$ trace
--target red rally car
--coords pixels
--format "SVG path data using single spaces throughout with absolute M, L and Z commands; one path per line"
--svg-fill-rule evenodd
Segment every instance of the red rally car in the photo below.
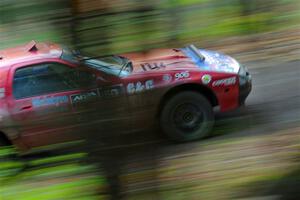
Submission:
M 102 57 L 86 56 L 60 45 L 51 43 L 38 43 L 32 41 L 25 45 L 0 51 L 0 144 L 13 144 L 21 150 L 28 150 L 35 147 L 68 141 L 80 135 L 93 132 L 91 127 L 108 132 L 117 131 L 121 133 L 148 127 L 156 122 L 160 125 L 161 129 L 170 139 L 180 142 L 189 141 L 202 138 L 208 135 L 214 123 L 214 115 L 213 108 L 216 107 L 221 112 L 232 110 L 243 104 L 251 89 L 251 77 L 247 69 L 231 57 L 217 52 L 199 49 L 192 45 L 183 48 L 173 49 L 158 49 L 140 53 L 132 53 Z M 98 130 L 97 134 L 102 134 Z

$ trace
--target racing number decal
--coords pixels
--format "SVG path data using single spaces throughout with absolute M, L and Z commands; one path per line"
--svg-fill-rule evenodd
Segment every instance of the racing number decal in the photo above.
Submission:
M 180 72 L 175 74 L 175 80 L 179 80 L 183 79 L 188 78 L 190 77 L 190 73 L 187 71 L 183 71 L 185 72 Z

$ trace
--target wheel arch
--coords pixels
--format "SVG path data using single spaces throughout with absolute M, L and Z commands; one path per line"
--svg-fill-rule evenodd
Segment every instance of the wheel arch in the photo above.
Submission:
M 12 143 L 7 136 L 3 131 L 0 131 L 0 143 L 4 144 L 5 145 L 12 145 Z
M 211 103 L 212 107 L 218 106 L 219 105 L 218 100 L 216 96 L 213 91 L 209 88 L 203 85 L 192 83 L 188 83 L 180 85 L 171 88 L 164 94 L 159 104 L 157 112 L 156 111 L 157 116 L 159 116 L 163 107 L 170 98 L 182 91 L 194 91 L 199 93 L 206 97 L 209 102 Z

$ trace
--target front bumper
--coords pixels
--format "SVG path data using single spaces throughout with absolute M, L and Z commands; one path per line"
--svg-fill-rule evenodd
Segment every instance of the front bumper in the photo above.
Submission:
M 252 80 L 251 76 L 248 71 L 245 76 L 241 76 L 240 74 L 239 79 L 239 104 L 242 105 L 244 104 L 246 99 L 251 91 L 252 87 Z

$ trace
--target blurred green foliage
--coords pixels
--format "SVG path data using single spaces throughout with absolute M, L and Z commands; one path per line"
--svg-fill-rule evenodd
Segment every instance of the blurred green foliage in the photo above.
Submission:
M 106 183 L 102 177 L 93 173 L 94 167 L 91 165 L 83 165 L 78 162 L 87 155 L 83 153 L 76 153 L 61 155 L 54 155 L 50 157 L 40 157 L 28 159 L 22 159 L 15 157 L 17 152 L 12 148 L 0 148 L 0 200 L 33 200 L 68 199 L 86 199 L 90 200 L 99 199 L 106 199 L 104 195 L 96 195 L 96 191 L 105 187 Z
M 299 0 L 228 0 L 224 1 L 214 0 L 158 0 L 151 3 L 132 0 L 121 1 L 115 0 L 113 6 L 103 9 L 94 10 L 78 14 L 71 11 L 75 4 L 67 0 L 47 0 L 43 1 L 33 0 L 2 0 L 0 4 L 0 49 L 19 43 L 24 43 L 32 39 L 43 41 L 48 40 L 71 44 L 82 50 L 97 51 L 102 54 L 118 53 L 167 46 L 177 46 L 192 42 L 200 43 L 204 41 L 219 39 L 232 36 L 246 35 L 285 29 L 298 26 L 300 17 Z M 86 7 L 93 7 L 93 1 L 85 0 Z M 99 4 L 104 1 L 98 0 Z
M 300 147 L 299 128 L 286 131 L 272 132 L 272 134 L 250 134 L 240 137 L 221 137 L 215 140 L 206 140 L 196 144 L 190 144 L 188 151 L 170 153 L 162 152 L 158 156 L 156 168 L 148 167 L 149 161 L 144 157 L 129 160 L 128 164 L 122 166 L 121 180 L 125 186 L 127 194 L 126 199 L 146 199 L 165 199 L 169 200 L 196 199 L 210 199 L 214 200 L 225 199 L 254 199 L 273 190 L 273 186 L 283 181 L 279 186 L 287 186 L 297 188 L 300 179 L 299 166 Z M 107 188 L 108 183 L 102 171 L 89 164 L 84 164 L 80 162 L 87 155 L 83 153 L 69 153 L 63 152 L 46 157 L 27 157 L 27 159 L 15 159 L 16 151 L 12 148 L 0 148 L 0 200 L 51 200 L 62 199 L 89 200 L 108 199 Z M 222 129 L 217 129 L 218 134 L 233 132 L 236 127 L 229 126 Z M 283 192 L 281 188 L 275 192 Z M 24 169 L 24 165 L 30 166 Z
M 148 3 L 135 0 L 124 0 L 122 4 L 116 4 L 111 8 L 85 13 L 76 14 L 72 13 L 72 4 L 67 0 L 0 0 L 0 49 L 20 43 L 25 43 L 33 39 L 40 41 L 48 40 L 73 45 L 87 51 L 96 51 L 100 54 L 107 54 L 149 49 L 156 47 L 177 46 L 193 42 L 199 43 L 234 36 L 241 36 L 279 30 L 284 30 L 295 27 L 299 27 L 300 15 L 299 8 L 300 0 L 228 0 L 224 1 L 216 0 L 159 0 Z M 29 199 L 95 199 L 95 188 L 105 187 L 104 177 L 92 175 L 92 166 L 83 166 L 76 161 L 86 156 L 82 153 L 77 153 L 33 160 L 28 163 L 34 168 L 19 172 L 24 166 L 23 162 L 10 159 L 6 160 L 5 157 L 15 153 L 13 149 L 0 149 L 0 200 Z M 235 182 L 231 180 L 231 173 L 222 185 L 216 180 L 211 181 L 211 192 L 218 186 L 220 191 L 224 190 L 223 185 L 227 184 L 229 188 L 247 182 L 254 182 L 260 180 L 278 179 L 277 172 L 270 171 L 257 166 L 258 172 L 256 176 L 248 177 L 242 177 Z M 192 188 L 188 184 L 185 188 Z M 196 185 L 194 190 L 200 189 Z M 214 159 L 209 157 L 209 162 Z M 176 166 L 171 164 L 170 168 Z M 260 170 L 264 171 L 262 176 Z M 59 163 L 52 166 L 53 163 Z M 219 164 L 215 166 L 223 166 Z M 252 167 L 249 171 L 253 171 Z

